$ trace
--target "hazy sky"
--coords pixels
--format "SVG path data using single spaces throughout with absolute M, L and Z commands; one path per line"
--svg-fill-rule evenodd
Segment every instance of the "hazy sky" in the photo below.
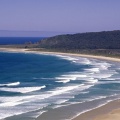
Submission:
M 0 30 L 11 30 L 32 31 L 48 31 L 67 32 L 82 32 L 97 31 L 116 30 L 120 30 L 120 0 L 0 0 Z

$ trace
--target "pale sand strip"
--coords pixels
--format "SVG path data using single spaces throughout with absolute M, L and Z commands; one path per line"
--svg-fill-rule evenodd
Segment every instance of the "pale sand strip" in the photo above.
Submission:
M 73 119 L 74 120 L 120 120 L 120 100 L 116 100 L 114 101 L 113 101 L 103 106 L 92 110 L 84 113 Z
M 22 52 L 31 53 L 44 54 L 48 54 L 52 55 L 50 54 L 55 55 L 61 55 L 74 56 L 81 57 L 92 58 L 96 59 L 105 60 L 117 62 L 120 62 L 120 59 L 119 58 L 109 57 L 102 56 L 90 55 L 83 54 L 73 53 L 67 53 L 57 52 L 53 52 L 39 51 L 32 51 L 31 49 L 27 49 L 15 48 L 0 48 L 0 51 L 16 52 Z
M 96 118 L 95 120 L 120 120 L 120 109 L 116 109 L 118 110 L 114 110 L 108 114 L 104 115 L 102 115 Z
M 111 102 L 103 106 L 98 108 L 84 113 L 73 119 L 74 120 L 120 120 L 120 101 L 118 100 Z M 68 55 L 73 56 L 91 58 L 105 60 L 117 62 L 120 62 L 120 59 L 118 58 L 109 57 L 99 56 L 91 55 L 79 54 L 67 53 L 55 52 L 51 52 L 35 51 L 30 51 L 30 49 L 25 49 L 9 48 L 0 48 L 0 51 L 16 52 L 34 53 L 41 54 L 45 54 L 60 55 L 65 55 L 70 56 Z

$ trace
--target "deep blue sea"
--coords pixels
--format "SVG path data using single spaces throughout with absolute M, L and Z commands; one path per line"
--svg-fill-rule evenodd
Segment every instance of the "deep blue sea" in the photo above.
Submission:
M 0 119 L 11 120 L 35 120 L 41 114 L 41 120 L 65 120 L 70 119 L 78 114 L 79 114 L 102 105 L 112 100 L 120 98 L 120 63 L 116 63 L 107 61 L 102 61 L 98 60 L 79 57 L 68 56 L 56 55 L 44 55 L 42 54 L 28 53 L 0 52 Z
M 23 44 L 27 42 L 31 42 L 34 43 L 39 41 L 43 39 L 45 37 L 0 37 L 0 45 L 4 45 L 13 44 Z

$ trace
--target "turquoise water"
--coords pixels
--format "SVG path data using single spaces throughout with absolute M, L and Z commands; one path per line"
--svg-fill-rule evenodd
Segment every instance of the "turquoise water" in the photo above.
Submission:
M 52 113 L 50 111 L 58 110 L 61 109 L 65 110 L 70 107 L 74 108 L 74 111 L 68 110 L 67 112 L 59 113 L 59 116 L 57 116 L 57 120 L 61 120 L 69 119 L 78 114 L 88 110 L 106 103 L 112 100 L 119 98 L 120 84 L 120 72 L 119 63 L 115 63 L 97 60 L 77 57 L 56 55 L 57 56 L 51 55 L 47 55 L 27 53 L 14 53 L 0 52 L 0 119 L 13 120 L 21 119 L 24 120 L 33 120 L 37 118 L 41 113 L 41 120 L 44 119 L 42 116 Z M 56 120 L 56 119 L 53 115 L 51 119 L 49 116 L 49 120 Z M 77 108 L 76 105 L 81 106 Z M 48 120 L 47 118 L 44 120 Z

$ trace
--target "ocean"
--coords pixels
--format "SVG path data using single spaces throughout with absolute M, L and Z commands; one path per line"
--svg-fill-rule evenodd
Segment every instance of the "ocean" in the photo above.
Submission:
M 120 98 L 120 63 L 111 62 L 102 60 L 90 59 L 81 57 L 69 56 L 40 54 L 30 53 L 4 52 L 0 52 L 0 119 L 11 120 L 35 120 L 40 114 L 40 120 L 69 120 L 78 115 L 87 111 L 95 108 L 105 104 L 113 100 Z
M 46 37 L 0 37 L 0 45 L 4 45 L 15 44 L 24 44 L 28 42 L 36 43 L 37 42 L 45 38 Z

